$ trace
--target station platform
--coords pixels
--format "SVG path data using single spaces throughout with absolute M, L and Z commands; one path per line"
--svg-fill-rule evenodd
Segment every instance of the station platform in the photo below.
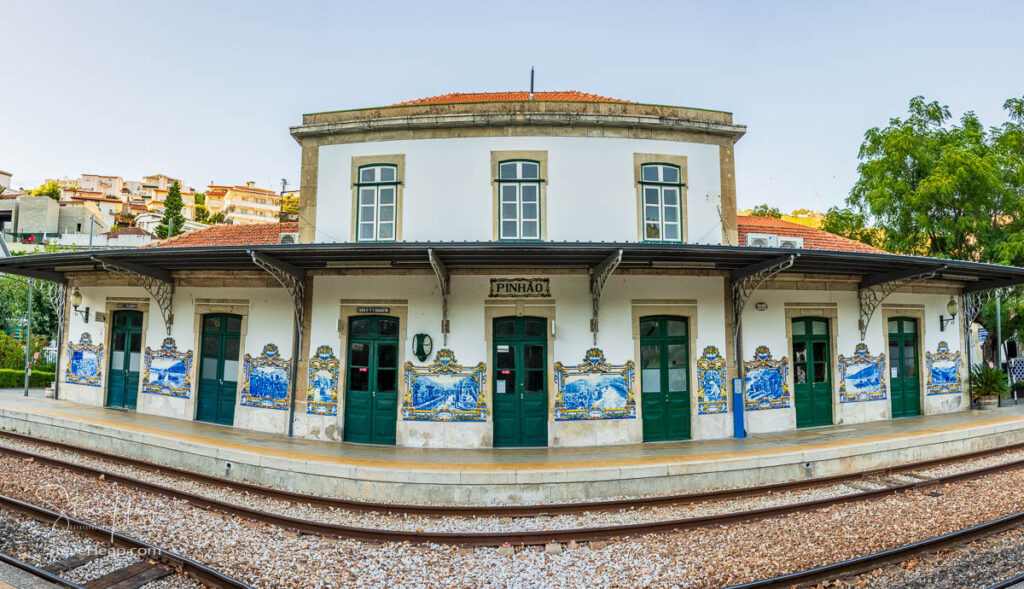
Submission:
M 680 493 L 715 488 L 746 486 L 822 477 L 959 454 L 1024 441 L 1024 406 L 910 418 L 865 424 L 824 427 L 736 439 L 576 448 L 484 449 L 465 450 L 387 447 L 296 439 L 204 423 L 127 412 L 43 398 L 41 390 L 25 398 L 20 391 L 0 391 L 0 428 L 166 465 L 305 492 L 370 501 L 470 505 L 579 501 L 628 496 Z

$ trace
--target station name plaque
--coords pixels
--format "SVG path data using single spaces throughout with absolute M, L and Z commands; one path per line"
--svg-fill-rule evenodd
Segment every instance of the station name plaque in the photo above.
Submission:
M 492 278 L 490 281 L 490 297 L 551 297 L 549 278 Z

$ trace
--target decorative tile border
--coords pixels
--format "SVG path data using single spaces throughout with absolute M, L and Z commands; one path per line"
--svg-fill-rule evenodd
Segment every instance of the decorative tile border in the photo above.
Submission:
M 486 420 L 487 412 L 484 392 L 486 368 L 482 361 L 472 368 L 459 366 L 451 349 L 444 348 L 437 352 L 433 364 L 419 367 L 407 361 L 404 366 L 406 391 L 401 412 L 405 421 L 424 421 L 441 422 L 462 421 L 481 422 Z
M 750 411 L 785 408 L 790 407 L 790 393 L 788 385 L 788 364 L 786 356 L 776 361 L 772 359 L 770 349 L 766 346 L 758 346 L 755 351 L 753 360 L 743 362 L 745 375 L 744 384 L 744 392 L 745 396 L 744 409 Z
M 567 367 L 557 361 L 554 366 L 556 393 L 554 408 L 556 421 L 583 420 L 625 419 L 636 419 L 636 405 L 633 389 L 635 374 L 634 362 L 628 361 L 622 365 L 609 365 L 606 361 L 603 351 L 598 348 L 591 348 L 586 353 L 582 362 L 573 367 Z
M 961 357 L 960 351 L 950 353 L 948 342 L 940 341 L 935 354 L 926 351 L 927 379 L 927 395 L 952 394 L 958 394 L 962 392 Z
M 277 346 L 273 344 L 267 344 L 263 349 L 262 355 L 257 357 L 246 354 L 244 358 L 243 371 L 243 384 L 240 404 L 244 406 L 282 410 L 288 410 L 289 404 L 291 361 L 282 359 Z
M 335 356 L 330 346 L 324 345 L 318 347 L 315 356 L 310 360 L 308 373 L 307 414 L 337 416 L 338 404 L 339 361 Z
M 727 402 L 728 396 L 727 392 L 726 361 L 720 354 L 718 348 L 714 346 L 706 346 L 703 351 L 701 356 L 697 361 L 697 376 L 698 414 L 703 415 L 723 413 L 727 412 Z
M 69 359 L 65 374 L 65 382 L 75 384 L 100 387 L 102 382 L 103 356 L 103 344 L 93 344 L 91 335 L 85 331 L 80 337 L 80 341 L 77 345 L 69 341 L 68 347 L 69 351 Z
M 142 391 L 146 393 L 183 398 L 189 398 L 191 390 L 191 371 L 193 360 L 193 351 L 178 352 L 174 338 L 166 337 L 163 342 L 161 347 L 156 350 L 147 347 L 145 351 Z
M 886 364 L 885 355 L 871 356 L 868 347 L 865 343 L 857 343 L 853 356 L 847 357 L 839 354 L 840 403 L 849 403 L 866 401 L 883 400 L 887 399 L 887 392 L 885 376 L 885 368 Z

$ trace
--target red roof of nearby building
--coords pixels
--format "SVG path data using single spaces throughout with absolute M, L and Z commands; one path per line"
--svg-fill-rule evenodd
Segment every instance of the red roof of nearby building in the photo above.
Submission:
M 871 253 L 888 253 L 883 250 L 863 243 L 818 229 L 794 223 L 771 217 L 741 215 L 737 217 L 739 242 L 741 246 L 746 244 L 746 235 L 750 233 L 763 233 L 786 237 L 798 237 L 803 238 L 804 249 L 809 249 Z
M 104 233 L 108 238 L 113 237 L 118 237 L 124 235 L 135 235 L 148 236 L 156 239 L 155 235 L 143 229 L 136 227 L 127 227 L 125 228 L 119 229 Z
M 530 101 L 530 93 L 526 91 L 510 91 L 507 92 L 452 93 L 418 99 L 397 103 L 396 105 L 431 104 L 507 101 Z M 543 91 L 534 93 L 533 100 L 542 101 L 597 102 L 616 103 L 626 103 L 630 101 L 606 97 L 574 90 L 568 91 Z
M 270 223 L 246 225 L 217 225 L 183 234 L 174 237 L 149 244 L 145 247 L 197 247 L 243 245 L 278 245 L 281 233 L 298 233 L 298 222 L 286 222 L 284 223 Z

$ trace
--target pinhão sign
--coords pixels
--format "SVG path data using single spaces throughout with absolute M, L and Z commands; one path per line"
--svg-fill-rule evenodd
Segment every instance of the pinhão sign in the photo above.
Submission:
M 492 278 L 490 281 L 490 297 L 551 297 L 549 278 Z

